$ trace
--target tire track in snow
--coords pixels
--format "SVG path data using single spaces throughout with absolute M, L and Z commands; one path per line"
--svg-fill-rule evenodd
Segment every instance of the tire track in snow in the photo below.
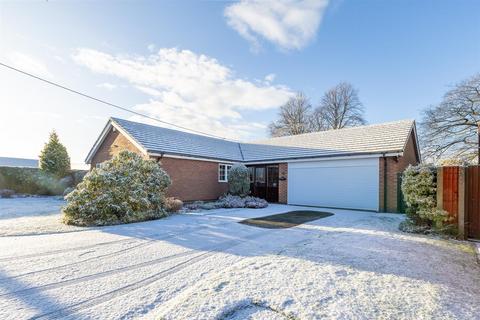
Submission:
M 185 252 L 142 262 L 137 264 L 101 272 L 63 281 L 50 283 L 42 285 L 4 293 L 0 293 L 0 297 L 12 294 L 25 294 L 31 291 L 40 289 L 43 290 L 48 290 L 73 284 L 80 282 L 98 278 L 102 278 L 109 275 L 128 271 L 156 264 L 195 253 L 209 248 L 208 248 L 203 248 L 192 250 Z M 205 225 L 183 230 L 181 233 L 171 234 L 167 236 L 150 240 L 146 243 L 139 244 L 136 247 L 154 243 L 154 242 L 176 237 L 185 233 L 190 233 L 210 228 L 210 225 Z M 81 261 L 71 263 L 63 266 L 50 268 L 43 270 L 35 271 L 24 274 L 1 279 L 0 278 L 0 283 L 7 282 L 11 279 L 26 275 L 50 271 L 58 268 L 80 264 L 98 258 L 98 256 L 88 258 Z M 128 248 L 123 250 L 119 250 L 115 255 L 119 255 L 130 249 Z M 213 225 L 215 227 L 222 226 L 231 223 L 230 221 L 225 223 Z M 105 256 L 109 256 L 108 252 Z
M 2 278 L 0 278 L 0 284 L 7 282 L 12 279 L 21 278 L 30 275 L 39 274 L 50 271 L 55 270 L 60 270 L 64 268 L 83 264 L 83 263 L 102 258 L 112 257 L 121 255 L 135 249 L 147 246 L 157 241 L 165 240 L 173 236 L 168 237 L 164 237 L 160 239 L 145 241 L 147 242 L 140 243 L 130 247 L 121 249 L 116 251 L 98 255 L 74 262 L 52 267 L 44 269 L 36 270 L 24 273 Z
M 133 239 L 129 235 L 128 238 L 111 241 L 104 242 L 88 245 L 70 248 L 61 249 L 39 253 L 35 253 L 18 256 L 0 257 L 0 262 L 22 260 L 20 259 L 25 259 L 41 257 L 51 255 L 68 252 L 75 251 L 91 249 L 100 246 L 120 243 L 127 242 L 135 242 L 139 240 Z M 188 232 L 192 232 L 196 231 L 210 227 L 211 226 L 202 226 L 193 228 L 183 230 L 182 233 Z M 229 222 L 213 225 L 216 226 L 223 226 L 233 222 L 230 221 Z M 216 220 L 206 216 L 198 216 L 210 220 Z M 99 231 L 103 230 L 96 228 L 98 229 L 86 230 L 82 231 L 92 231 L 96 230 Z M 151 237 L 158 236 L 158 234 L 152 234 Z
M 56 250 L 39 253 L 28 254 L 19 256 L 1 257 L 0 262 L 21 260 L 22 259 L 36 258 L 51 255 L 68 252 L 75 251 L 91 249 L 96 247 L 101 246 L 120 243 L 127 242 L 135 242 L 139 240 L 128 238 L 127 239 L 123 239 L 105 242 L 98 243 L 90 245 L 83 246 Z
M 214 255 L 219 251 L 226 251 L 246 241 L 251 241 L 270 234 L 262 231 L 240 239 L 234 239 L 226 242 L 222 245 L 218 245 L 189 259 L 184 260 L 173 266 L 158 272 L 143 279 L 105 293 L 100 295 L 71 305 L 66 307 L 62 308 L 33 317 L 30 319 L 39 319 L 43 318 L 56 319 L 60 319 L 71 315 L 81 310 L 87 309 L 106 302 L 123 295 L 130 293 L 135 290 L 142 288 L 170 275 L 177 273 L 188 267 L 205 260 L 209 257 Z M 199 250 L 190 250 L 184 254 L 190 253 L 191 255 Z

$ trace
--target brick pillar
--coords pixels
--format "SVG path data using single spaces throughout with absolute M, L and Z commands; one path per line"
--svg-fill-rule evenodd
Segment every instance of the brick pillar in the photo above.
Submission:
M 288 199 L 288 193 L 287 195 L 288 189 L 288 163 L 280 163 L 279 166 L 279 203 L 282 203 L 286 204 Z

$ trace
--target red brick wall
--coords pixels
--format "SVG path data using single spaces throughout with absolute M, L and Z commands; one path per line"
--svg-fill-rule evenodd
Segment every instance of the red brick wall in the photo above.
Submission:
M 214 162 L 194 160 L 163 157 L 160 161 L 162 167 L 170 176 L 172 183 L 168 191 L 168 195 L 174 197 L 178 198 L 184 201 L 203 200 L 212 200 L 216 199 L 228 190 L 228 184 L 225 182 L 218 182 L 218 163 Z
M 287 203 L 288 195 L 288 163 L 280 163 L 279 166 L 279 203 Z M 285 180 L 281 180 L 284 176 Z
M 227 183 L 223 183 L 218 182 L 218 163 L 212 162 L 171 158 L 163 157 L 161 161 L 161 165 L 171 178 L 172 184 L 168 191 L 168 195 L 178 198 L 185 201 L 200 200 L 212 200 L 217 198 L 227 191 L 228 187 Z M 111 130 L 108 134 L 92 159 L 91 168 L 94 168 L 98 164 L 110 159 L 123 150 L 127 150 L 141 154 L 141 151 L 123 135 L 117 130 Z
M 117 130 L 110 129 L 110 130 L 105 139 L 93 157 L 91 163 L 91 168 L 94 168 L 96 165 L 112 158 L 120 152 L 124 150 L 127 150 L 141 154 L 141 151 L 122 134 Z
M 418 155 L 416 153 L 416 145 L 415 136 L 412 134 L 409 139 L 405 148 L 403 156 L 399 157 L 386 157 L 387 167 L 387 207 L 385 211 L 384 206 L 384 170 L 385 158 L 380 158 L 379 167 L 380 191 L 379 200 L 380 204 L 379 205 L 380 211 L 397 212 L 397 173 L 402 172 L 407 168 L 409 164 L 415 165 L 419 163 Z

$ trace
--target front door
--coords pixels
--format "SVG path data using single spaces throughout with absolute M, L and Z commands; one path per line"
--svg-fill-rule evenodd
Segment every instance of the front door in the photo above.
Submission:
M 267 186 L 266 181 L 266 168 L 264 167 L 255 167 L 254 189 L 254 196 L 265 199 L 266 197 Z
M 278 188 L 279 174 L 278 165 L 261 165 L 257 166 L 253 166 L 249 167 L 251 184 L 250 186 L 252 195 L 266 200 L 269 202 L 278 202 Z
M 266 197 L 265 199 L 269 202 L 278 202 L 278 188 L 279 174 L 279 170 L 278 165 L 273 165 L 275 166 L 267 166 L 267 190 Z

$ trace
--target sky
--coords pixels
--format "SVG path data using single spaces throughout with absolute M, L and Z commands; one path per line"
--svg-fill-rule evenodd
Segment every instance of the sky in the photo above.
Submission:
M 456 83 L 480 71 L 480 0 L 395 0 L 227 1 L 0 1 L 0 62 L 132 110 L 192 129 L 227 138 L 245 141 L 268 137 L 267 125 L 277 117 L 279 107 L 297 91 L 305 92 L 315 108 L 325 91 L 343 81 L 349 82 L 358 90 L 368 124 L 407 119 L 421 120 L 422 109 L 441 101 L 443 94 Z M 0 156 L 36 158 L 54 128 L 66 146 L 74 164 L 81 164 L 110 116 L 162 125 L 65 91 L 0 66 Z

